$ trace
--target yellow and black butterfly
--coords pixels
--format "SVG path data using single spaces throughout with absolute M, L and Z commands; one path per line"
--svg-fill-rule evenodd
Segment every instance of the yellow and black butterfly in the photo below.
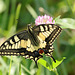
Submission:
M 42 53 L 43 55 L 43 53 L 47 56 L 49 56 L 56 62 L 52 55 L 54 48 L 53 47 L 53 43 L 56 38 L 60 33 L 62 29 L 62 27 L 61 29 L 58 25 L 50 24 L 42 24 L 37 26 L 31 27 L 31 25 L 28 25 L 28 30 L 25 30 L 14 35 L 4 42 L 0 47 L 0 53 L 1 57 L 3 55 L 11 55 L 22 56 L 26 58 L 29 58 L 34 60 L 37 66 L 37 60 L 43 57 Z

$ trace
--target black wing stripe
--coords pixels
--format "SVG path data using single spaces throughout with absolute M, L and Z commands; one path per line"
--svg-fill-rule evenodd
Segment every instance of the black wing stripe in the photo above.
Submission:
M 57 30 L 57 29 L 53 31 L 45 40 L 47 43 L 52 39 L 55 34 Z
M 45 32 L 45 26 L 43 24 L 42 27 L 44 28 L 43 32 L 44 30 Z
M 48 28 L 46 24 L 45 27 L 45 31 L 48 31 Z
M 49 25 L 47 25 L 48 31 L 50 30 Z
M 59 34 L 60 33 L 62 29 L 59 27 L 54 30 L 53 31 L 45 40 L 47 43 L 50 42 L 52 43 Z
M 15 44 L 16 43 L 13 35 L 12 40 Z
M 60 31 L 56 33 L 56 34 L 52 40 L 52 42 L 57 38 L 61 31 L 60 29 Z

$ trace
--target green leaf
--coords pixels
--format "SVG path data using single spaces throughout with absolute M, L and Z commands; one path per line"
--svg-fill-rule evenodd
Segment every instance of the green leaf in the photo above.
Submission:
M 37 14 L 33 8 L 32 9 L 32 5 L 31 7 L 29 4 L 27 5 L 26 6 L 27 9 L 33 17 L 35 20 L 37 18 Z
M 59 61 L 57 59 L 55 64 L 54 60 L 53 62 L 52 60 L 52 65 L 51 65 L 46 61 L 42 59 L 39 59 L 38 62 L 39 63 L 49 70 L 49 71 L 53 71 L 53 69 L 54 69 L 59 65 L 61 64 L 64 59 L 66 59 L 64 56 L 63 59 Z
M 57 66 L 61 64 L 64 59 L 66 59 L 64 56 L 63 59 L 59 61 L 57 60 L 56 59 L 56 64 L 53 60 L 52 65 L 53 68 L 52 69 L 56 68 Z
M 60 24 L 62 28 L 66 29 L 65 28 L 75 29 L 75 19 L 69 18 L 64 18 L 62 19 L 56 19 L 56 24 Z
M 50 66 L 48 62 L 42 59 L 39 59 L 38 62 L 42 65 L 49 70 L 50 70 Z
M 18 24 L 17 18 L 18 20 L 21 8 L 21 4 L 19 3 L 16 10 L 15 21 L 15 25 L 17 29 L 17 22 Z

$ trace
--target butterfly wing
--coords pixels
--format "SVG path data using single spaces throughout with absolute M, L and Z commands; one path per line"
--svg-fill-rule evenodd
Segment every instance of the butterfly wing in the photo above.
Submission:
M 41 46 L 40 47 L 45 49 L 45 55 L 48 56 L 50 56 L 54 61 L 56 60 L 52 57 L 53 49 L 54 51 L 53 44 L 54 40 L 56 39 L 62 30 L 63 29 L 58 26 L 59 25 L 50 24 L 45 24 L 41 25 L 33 27 L 33 31 L 35 32 L 37 36 L 40 41 Z
M 33 27 L 33 30 L 37 35 L 39 39 L 39 40 L 44 41 L 48 44 L 48 43 L 53 44 L 54 41 L 60 33 L 62 29 L 62 27 L 61 29 L 58 25 L 50 24 L 44 24 L 40 25 Z
M 11 37 L 3 43 L 0 47 L 0 55 L 21 55 L 19 54 L 26 51 L 26 46 L 28 45 L 25 44 L 25 40 L 27 44 L 28 37 L 29 39 L 28 32 L 29 31 L 24 31 L 22 32 L 21 32 L 17 34 L 15 34 L 15 35 Z M 21 51 L 21 49 L 22 49 L 22 50 Z
M 10 55 L 22 56 L 26 58 L 29 58 L 34 60 L 34 61 L 42 57 L 43 56 L 39 55 L 38 51 L 35 50 L 35 44 L 33 42 L 32 38 L 28 32 L 29 31 L 23 31 L 21 32 L 16 34 L 11 37 L 3 43 L 0 47 L 0 55 L 2 56 L 3 55 L 7 55 L 12 56 Z M 36 63 L 37 63 L 37 62 L 36 61 Z

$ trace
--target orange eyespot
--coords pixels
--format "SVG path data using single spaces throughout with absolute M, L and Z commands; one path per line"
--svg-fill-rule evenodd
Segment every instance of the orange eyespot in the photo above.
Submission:
M 43 50 L 39 50 L 39 54 L 43 54 L 45 52 Z

